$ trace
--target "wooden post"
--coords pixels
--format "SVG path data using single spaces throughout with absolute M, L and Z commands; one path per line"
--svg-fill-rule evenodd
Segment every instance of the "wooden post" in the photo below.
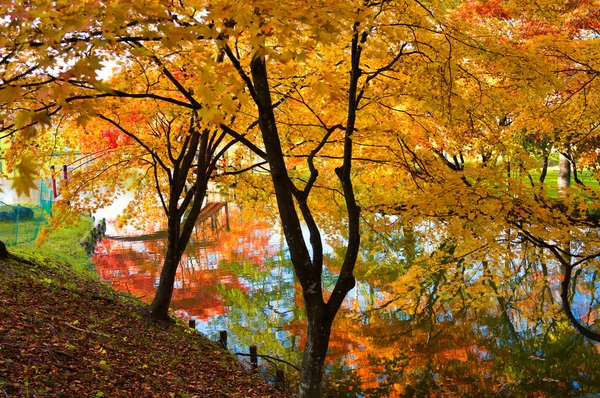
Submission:
M 276 388 L 283 389 L 285 388 L 285 377 L 284 370 L 282 369 L 277 369 L 275 375 L 275 384 Z
M 252 370 L 256 370 L 258 367 L 257 347 L 255 346 L 250 346 L 249 348 L 250 358 L 251 368 Z
M 190 319 L 189 322 L 189 327 L 195 329 L 196 327 L 196 320 L 194 319 Z
M 68 182 L 67 165 L 63 165 L 63 175 L 65 182 L 65 186 Z
M 54 200 L 57 196 L 57 191 L 56 178 L 54 173 L 55 167 L 56 166 L 52 165 L 50 167 L 52 171 L 52 188 L 53 198 Z
M 228 202 L 225 202 L 224 208 L 225 207 L 226 225 L 226 231 L 229 232 L 230 230 L 229 215 L 228 206 Z
M 227 331 L 225 330 L 221 330 L 219 336 L 219 341 L 223 348 L 227 349 Z

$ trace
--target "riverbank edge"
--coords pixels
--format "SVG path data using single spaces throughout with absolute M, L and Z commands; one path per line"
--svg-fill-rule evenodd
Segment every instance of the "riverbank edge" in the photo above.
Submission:
M 243 370 L 236 358 L 203 335 L 178 322 L 164 323 L 154 321 L 148 315 L 148 306 L 131 296 L 116 291 L 90 274 L 76 271 L 68 264 L 56 259 L 27 256 L 20 252 L 0 261 L 0 396 L 115 397 L 279 397 L 288 396 Z

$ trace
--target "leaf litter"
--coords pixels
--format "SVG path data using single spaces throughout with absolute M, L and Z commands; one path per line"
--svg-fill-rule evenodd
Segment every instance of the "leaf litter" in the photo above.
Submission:
M 148 316 L 146 305 L 131 297 L 115 291 L 100 281 L 74 272 L 68 266 L 45 261 L 31 261 L 12 255 L 9 259 L 0 260 L 0 397 L 229 397 L 286 397 L 290 395 L 262 381 L 258 375 L 247 373 L 234 356 L 203 335 L 178 323 L 164 323 L 155 321 Z

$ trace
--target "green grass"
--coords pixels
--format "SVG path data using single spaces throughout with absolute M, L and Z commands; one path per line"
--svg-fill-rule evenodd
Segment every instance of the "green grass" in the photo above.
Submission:
M 16 223 L 11 221 L 0 221 L 0 239 L 7 245 L 13 245 L 19 242 L 30 241 L 36 238 L 38 230 L 44 222 L 34 218 Z
M 10 248 L 9 251 L 27 259 L 41 261 L 48 261 L 48 259 L 57 259 L 70 265 L 76 272 L 80 272 L 96 276 L 88 256 L 80 243 L 86 238 L 93 226 L 93 220 L 89 217 L 81 217 L 71 224 L 60 227 L 49 233 L 48 237 L 41 242 L 34 241 L 20 244 Z
M 38 206 L 34 204 L 28 204 L 20 207 L 26 207 L 33 210 L 33 218 L 29 219 L 22 219 L 17 222 L 8 220 L 0 221 L 0 238 L 5 244 L 10 246 L 25 242 L 34 240 L 37 236 L 38 232 L 42 226 L 46 224 L 46 213 Z M 12 212 L 15 206 L 5 205 L 0 205 L 0 212 Z
M 549 197 L 555 198 L 559 195 L 557 194 L 558 190 L 557 188 L 558 180 L 558 166 L 554 166 L 549 168 L 546 175 L 544 183 L 544 187 Z M 578 173 L 579 179 L 583 182 L 586 187 L 593 189 L 600 189 L 600 185 L 591 172 Z M 533 179 L 537 184 L 540 173 L 531 173 Z M 576 186 L 571 175 L 571 183 L 572 187 Z

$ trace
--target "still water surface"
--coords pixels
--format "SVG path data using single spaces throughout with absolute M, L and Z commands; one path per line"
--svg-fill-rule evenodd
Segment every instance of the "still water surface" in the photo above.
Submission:
M 435 270 L 416 281 L 407 278 L 406 266 L 382 267 L 381 256 L 363 253 L 363 258 L 372 258 L 375 263 L 363 262 L 357 270 L 357 286 L 349 295 L 334 325 L 327 362 L 327 395 L 332 397 L 475 396 L 590 396 L 600 393 L 600 355 L 597 348 L 576 334 L 558 313 L 549 315 L 549 310 L 555 307 L 556 294 L 550 294 L 548 285 L 532 283 L 530 288 L 523 290 L 523 281 L 515 283 L 519 288 L 506 288 L 501 301 L 485 290 L 479 293 L 460 287 L 451 267 Z M 282 359 L 300 367 L 305 325 L 301 292 L 289 262 L 282 234 L 276 222 L 254 219 L 252 213 L 229 203 L 199 223 L 179 267 L 172 304 L 175 314 L 183 320 L 195 319 L 198 330 L 216 341 L 221 330 L 228 331 L 231 352 L 247 352 L 247 346 L 256 345 L 259 353 Z M 166 242 L 159 223 L 144 231 L 117 227 L 112 209 L 98 215 L 108 219 L 107 237 L 99 245 L 92 259 L 101 277 L 117 288 L 150 302 L 158 282 Z M 597 310 L 595 278 L 591 283 L 593 292 L 581 292 L 577 312 L 593 322 Z M 325 285 L 331 285 L 339 263 L 334 247 L 329 246 Z M 285 371 L 288 382 L 293 384 L 298 371 L 282 363 L 264 361 L 261 365 L 265 371 L 274 373 L 275 364 Z M 405 257 L 410 252 L 402 241 Z

